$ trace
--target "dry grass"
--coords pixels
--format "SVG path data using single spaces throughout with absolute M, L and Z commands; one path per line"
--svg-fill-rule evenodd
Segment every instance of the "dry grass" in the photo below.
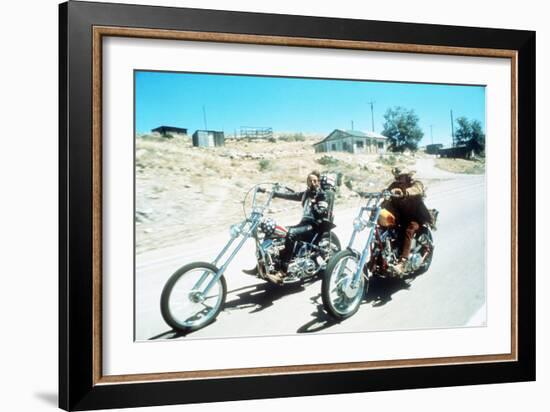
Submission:
M 344 183 L 337 191 L 336 205 L 356 204 L 356 196 L 348 187 L 358 190 L 381 190 L 391 179 L 390 169 L 396 165 L 408 164 L 415 161 L 408 155 L 388 155 L 384 156 L 341 153 L 315 153 L 312 144 L 315 140 L 307 137 L 304 141 L 250 142 L 226 141 L 225 147 L 207 148 L 193 147 L 189 137 L 178 137 L 167 139 L 146 135 L 136 137 L 136 241 L 137 253 L 179 243 L 183 237 L 202 236 L 206 233 L 224 230 L 232 223 L 236 223 L 243 218 L 242 199 L 249 188 L 260 182 L 278 182 L 297 190 L 304 190 L 306 175 L 313 170 L 338 172 L 342 174 Z M 291 224 L 300 216 L 300 203 L 276 199 L 273 204 L 273 216 L 277 219 L 288 219 Z
M 468 160 L 462 159 L 437 158 L 435 162 L 436 167 L 449 172 L 467 174 L 481 174 L 485 173 L 485 163 L 484 159 Z

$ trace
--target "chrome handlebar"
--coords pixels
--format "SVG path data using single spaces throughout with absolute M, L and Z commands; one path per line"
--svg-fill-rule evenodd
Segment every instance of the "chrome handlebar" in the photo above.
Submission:
M 387 200 L 387 199 L 394 198 L 401 198 L 405 195 L 401 195 L 395 194 L 390 191 L 386 189 L 380 192 L 356 192 L 360 197 L 365 198 L 383 198 Z

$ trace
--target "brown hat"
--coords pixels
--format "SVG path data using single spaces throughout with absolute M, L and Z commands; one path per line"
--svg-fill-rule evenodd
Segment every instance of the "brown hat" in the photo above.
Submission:
M 405 168 L 394 167 L 391 171 L 395 178 L 399 177 L 400 176 L 406 175 L 410 177 L 412 177 L 416 172 L 416 171 L 411 169 Z

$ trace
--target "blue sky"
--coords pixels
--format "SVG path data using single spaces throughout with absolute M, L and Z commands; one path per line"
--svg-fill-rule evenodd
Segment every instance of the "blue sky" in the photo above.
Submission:
M 351 129 L 353 120 L 354 130 L 372 130 L 370 101 L 374 101 L 374 128 L 377 133 L 383 130 L 383 115 L 389 107 L 400 106 L 414 110 L 419 117 L 424 136 L 421 145 L 431 143 L 430 124 L 433 131 L 433 143 L 451 144 L 451 130 L 450 111 L 453 110 L 454 119 L 462 116 L 480 121 L 485 130 L 485 88 L 481 86 L 470 86 L 343 80 L 314 79 L 163 72 L 135 71 L 136 132 L 143 133 L 161 125 L 189 128 L 190 133 L 205 128 L 203 106 L 206 113 L 207 129 L 222 130 L 230 134 L 244 126 L 271 127 L 276 131 L 329 134 L 334 128 Z

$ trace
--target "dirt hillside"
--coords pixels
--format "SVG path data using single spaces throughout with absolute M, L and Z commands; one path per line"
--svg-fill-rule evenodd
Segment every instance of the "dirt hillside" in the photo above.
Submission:
M 190 137 L 184 136 L 169 138 L 147 135 L 136 136 L 136 191 L 135 208 L 137 253 L 176 244 L 184 237 L 191 238 L 203 235 L 205 231 L 227 231 L 230 224 L 239 222 L 243 217 L 243 198 L 250 187 L 261 182 L 278 182 L 299 191 L 304 189 L 306 175 L 312 170 L 338 172 L 342 174 L 342 184 L 337 190 L 336 207 L 358 205 L 357 197 L 350 187 L 356 190 L 376 190 L 384 188 L 391 179 L 390 169 L 397 165 L 414 164 L 414 158 L 410 155 L 376 155 L 337 153 L 315 153 L 312 145 L 321 137 L 301 137 L 297 142 L 292 139 L 273 139 L 269 141 L 249 141 L 227 140 L 225 147 L 207 148 L 192 147 Z M 269 212 L 277 221 L 286 224 L 297 223 L 301 212 L 299 203 L 275 199 Z

